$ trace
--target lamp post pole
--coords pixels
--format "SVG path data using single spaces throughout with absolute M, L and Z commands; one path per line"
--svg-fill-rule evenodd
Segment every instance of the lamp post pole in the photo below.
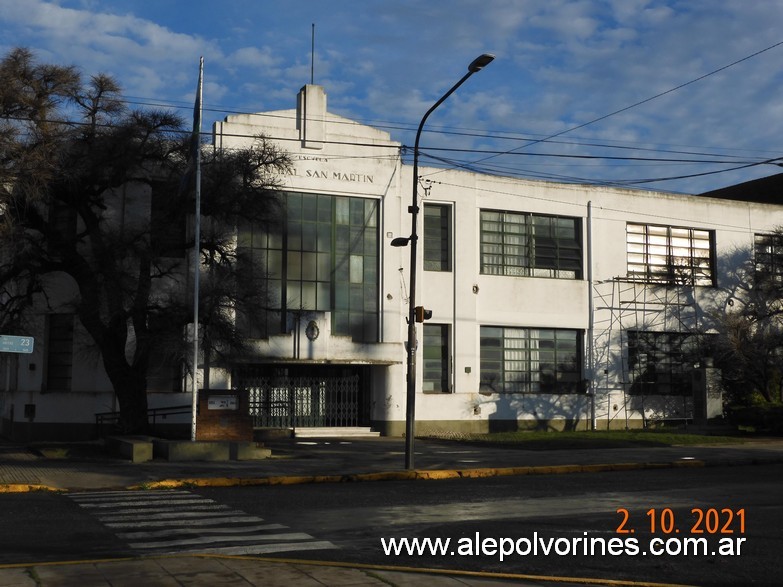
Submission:
M 482 54 L 473 61 L 468 67 L 468 72 L 453 86 L 425 113 L 418 127 L 414 146 L 412 179 L 412 205 L 408 208 L 411 215 L 411 233 L 409 238 L 396 239 L 392 242 L 392 246 L 399 246 L 410 245 L 410 279 L 407 346 L 407 392 L 406 399 L 405 464 L 406 469 L 410 470 L 414 469 L 414 439 L 415 417 L 416 379 L 416 321 L 415 323 L 417 259 L 418 240 L 417 227 L 419 209 L 417 193 L 418 183 L 418 162 L 420 137 L 425 123 L 430 114 L 437 108 L 471 76 L 486 66 L 494 59 L 494 55 L 488 54 Z

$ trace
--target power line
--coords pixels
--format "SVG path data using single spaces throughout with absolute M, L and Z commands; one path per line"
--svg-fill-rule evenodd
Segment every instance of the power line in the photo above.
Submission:
M 738 158 L 744 155 L 707 152 L 702 147 L 699 151 L 690 150 L 654 148 L 631 144 L 621 145 L 604 142 L 596 142 L 592 139 L 577 139 L 569 141 L 557 141 L 552 139 L 634 107 L 633 105 L 594 120 L 543 138 L 531 138 L 510 134 L 504 131 L 445 130 L 451 127 L 442 127 L 438 130 L 428 127 L 425 132 L 451 136 L 490 139 L 494 141 L 527 141 L 525 145 L 508 150 L 486 151 L 474 149 L 475 153 L 489 153 L 492 157 L 515 153 L 526 147 L 541 143 L 635 151 L 717 157 Z M 202 109 L 206 112 L 274 118 L 285 120 L 295 120 L 295 115 L 281 114 L 286 110 L 267 112 L 251 112 L 220 106 L 206 106 Z M 127 104 L 164 108 L 172 108 L 190 110 L 193 105 L 171 101 L 129 96 L 122 101 Z M 359 122 L 372 125 L 376 129 L 410 131 L 416 130 L 413 126 L 407 126 L 403 123 L 397 123 L 385 121 L 343 120 L 336 119 L 329 121 L 333 124 L 351 125 Z M 695 82 L 721 70 L 716 71 L 635 104 L 641 104 Z M 765 50 L 768 50 L 783 43 L 781 42 Z M 474 163 L 480 163 L 487 159 L 480 159 Z M 727 64 L 722 69 L 732 66 Z
M 698 77 L 689 81 L 664 91 L 625 107 L 594 119 L 551 135 L 543 139 L 537 140 L 508 151 L 502 154 L 507 154 L 533 145 L 545 141 L 550 140 L 568 133 L 604 120 L 616 115 L 627 111 L 693 84 L 766 52 L 783 45 L 783 40 L 772 45 Z M 491 155 L 491 156 L 475 162 L 479 163 L 486 160 L 501 155 Z
M 442 163 L 451 168 L 463 169 L 470 172 L 517 177 L 535 177 L 570 183 L 590 183 L 595 185 L 616 186 L 630 186 L 699 177 L 739 170 L 766 164 L 775 164 L 783 158 L 776 158 L 747 162 L 737 165 L 738 161 L 700 160 L 694 159 L 674 159 L 545 153 L 502 153 L 531 157 L 546 157 L 559 159 L 606 160 L 660 163 L 693 164 L 717 164 L 721 165 L 734 164 L 732 168 L 690 174 L 653 178 L 620 180 L 592 179 L 526 170 L 519 171 L 508 168 L 482 166 L 478 168 L 477 163 L 483 163 L 493 157 L 488 157 L 477 161 L 460 161 L 437 156 L 432 151 L 468 153 L 498 153 L 494 151 L 471 149 L 431 148 L 425 151 L 420 151 L 420 155 Z M 323 140 L 324 145 L 363 147 L 361 148 L 380 148 L 386 150 L 401 148 L 392 144 L 383 145 L 348 141 L 333 141 Z M 74 126 L 96 126 L 102 128 L 117 128 L 121 125 L 106 123 L 98 123 L 51 119 L 45 122 Z M 192 131 L 181 129 L 159 129 L 153 132 L 177 135 L 190 135 Z M 246 139 L 254 139 L 258 136 L 239 133 L 220 133 L 224 137 Z M 299 138 L 263 136 L 265 140 L 284 142 L 298 142 Z M 354 159 L 377 158 L 377 156 L 351 156 L 339 155 L 340 160 Z M 28 118 L 5 116 L 0 119 L 5 120 L 27 122 Z M 395 158 L 399 155 L 389 155 L 385 158 Z M 212 133 L 205 133 L 201 136 L 212 136 Z M 442 171 L 434 171 L 433 176 Z

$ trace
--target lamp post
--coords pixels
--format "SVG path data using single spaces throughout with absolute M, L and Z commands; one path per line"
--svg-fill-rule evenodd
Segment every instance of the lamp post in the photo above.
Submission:
M 419 143 L 423 127 L 430 114 L 437 108 L 473 74 L 481 70 L 495 58 L 493 54 L 482 54 L 470 63 L 467 73 L 453 86 L 425 113 L 418 127 L 414 146 L 413 161 L 412 204 L 408 210 L 411 215 L 411 233 L 409 237 L 400 237 L 392 240 L 391 245 L 397 247 L 410 245 L 410 280 L 407 347 L 406 352 L 407 377 L 405 465 L 406 469 L 410 470 L 414 468 L 414 444 L 416 381 L 416 299 L 417 245 L 418 240 L 417 223 L 419 209 L 417 196 Z

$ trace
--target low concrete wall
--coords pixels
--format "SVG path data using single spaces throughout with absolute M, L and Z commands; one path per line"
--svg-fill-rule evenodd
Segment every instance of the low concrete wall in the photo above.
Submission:
M 129 460 L 134 463 L 147 462 L 153 459 L 153 438 L 146 436 L 111 436 L 106 438 L 105 443 L 107 450 Z
M 263 459 L 271 456 L 272 451 L 254 442 L 218 441 L 196 441 L 153 439 L 154 457 L 169 461 L 187 462 L 192 461 L 218 461 Z

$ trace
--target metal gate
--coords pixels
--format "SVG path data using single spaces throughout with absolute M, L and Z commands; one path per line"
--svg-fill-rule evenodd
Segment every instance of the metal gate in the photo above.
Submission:
M 289 428 L 306 427 L 349 427 L 361 425 L 360 416 L 360 378 L 358 374 L 347 376 L 293 377 L 254 377 L 242 381 L 249 394 L 249 408 L 255 427 Z

